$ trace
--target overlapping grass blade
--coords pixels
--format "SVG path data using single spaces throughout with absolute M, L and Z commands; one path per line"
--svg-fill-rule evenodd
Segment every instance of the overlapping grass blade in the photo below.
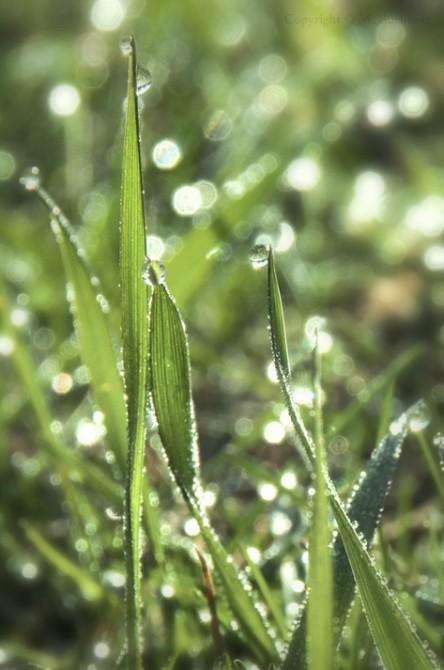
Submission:
M 94 398 L 105 416 L 109 446 L 114 452 L 123 473 L 125 464 L 126 436 L 126 422 L 122 383 L 118 370 L 116 354 L 110 334 L 110 328 L 106 316 L 108 306 L 105 298 L 101 293 L 98 279 L 92 275 L 86 264 L 85 255 L 78 242 L 73 228 L 51 196 L 40 186 L 35 190 L 50 211 L 52 226 L 61 252 L 67 283 L 67 297 L 70 303 L 74 318 L 74 323 L 82 360 L 88 370 Z
M 164 284 L 159 284 L 154 287 L 150 303 L 150 375 L 149 379 L 152 402 L 158 424 L 158 429 L 171 471 L 198 524 L 214 564 L 217 579 L 234 615 L 240 626 L 241 633 L 258 657 L 265 661 L 278 657 L 273 640 L 251 597 L 230 558 L 212 530 L 201 503 L 198 448 L 191 391 L 188 345 L 183 323 L 176 306 Z
M 374 452 L 366 469 L 360 479 L 348 509 L 349 524 L 356 523 L 357 530 L 368 544 L 372 541 L 400 454 L 407 430 L 408 412 L 398 420 L 394 428 L 382 441 Z M 305 447 L 307 458 L 311 464 L 315 463 L 315 455 L 313 451 L 313 442 L 306 429 L 297 410 L 292 401 L 289 380 L 281 364 L 284 335 L 282 306 L 272 252 L 270 248 L 268 275 L 268 293 L 269 315 L 273 356 L 281 387 L 292 422 L 299 438 Z M 335 635 L 337 640 L 342 631 L 355 591 L 355 581 L 347 553 L 339 536 L 334 546 L 333 559 Z M 302 612 L 296 627 L 283 666 L 283 670 L 303 670 L 307 665 L 307 614 L 306 609 Z M 325 484 L 326 484 L 335 515 L 341 514 L 337 509 L 338 502 L 334 488 L 325 471 Z
M 120 254 L 121 324 L 124 383 L 127 402 L 128 442 L 127 472 L 125 490 L 125 536 L 127 581 L 126 603 L 127 659 L 128 669 L 141 670 L 141 607 L 140 524 L 145 432 L 147 354 L 148 350 L 147 307 L 147 288 L 141 279 L 141 271 L 145 256 L 145 232 L 141 168 L 139 126 L 136 89 L 136 58 L 134 37 L 131 37 L 128 55 L 128 78 L 127 111 L 124 141 L 120 221 Z
M 384 579 L 377 569 L 358 534 L 344 511 L 338 498 L 333 495 L 331 499 L 339 529 L 356 582 L 361 600 L 368 620 L 369 626 L 384 665 L 387 670 L 436 670 L 438 666 L 420 640 L 393 592 L 388 588 Z
M 320 367 L 320 358 L 318 342 L 316 337 L 315 360 L 315 488 L 309 546 L 308 589 L 308 665 L 311 670 L 331 670 L 333 659 L 333 598 L 332 559 L 330 546 L 331 534 L 328 523 L 328 489 L 326 485 L 327 480 L 322 421 Z

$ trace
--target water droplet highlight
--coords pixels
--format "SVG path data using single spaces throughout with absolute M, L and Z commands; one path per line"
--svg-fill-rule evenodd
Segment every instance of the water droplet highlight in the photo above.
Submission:
M 151 74 L 149 70 L 143 66 L 137 64 L 136 73 L 136 91 L 137 95 L 143 95 L 150 87 L 152 83 L 152 78 Z
M 154 286 L 164 283 L 166 275 L 166 270 L 164 264 L 158 260 L 154 260 L 147 258 L 147 259 L 143 266 L 142 271 L 142 278 L 147 285 Z
M 421 431 L 429 425 L 431 418 L 431 413 L 429 408 L 424 400 L 420 400 L 408 411 L 408 426 L 410 430 L 415 433 Z
M 131 37 L 127 36 L 123 38 L 122 39 L 119 46 L 121 51 L 124 56 L 128 56 L 131 54 L 132 50 Z
M 31 191 L 35 191 L 39 188 L 41 183 L 40 176 L 40 172 L 38 167 L 34 166 L 25 170 L 19 181 L 23 185 L 26 190 Z
M 249 259 L 252 266 L 256 269 L 262 267 L 266 265 L 268 261 L 268 251 L 267 247 L 263 244 L 257 244 L 253 246 L 249 253 Z

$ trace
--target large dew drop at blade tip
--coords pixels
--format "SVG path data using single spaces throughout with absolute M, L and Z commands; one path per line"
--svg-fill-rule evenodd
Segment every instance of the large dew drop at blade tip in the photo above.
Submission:
M 128 56 L 130 55 L 132 51 L 132 47 L 131 38 L 130 36 L 125 36 L 121 41 L 119 46 L 121 51 L 124 56 Z
M 268 261 L 268 252 L 267 247 L 263 244 L 255 244 L 251 249 L 249 253 L 249 259 L 252 266 L 257 269 L 266 265 Z
M 161 261 L 157 260 L 152 260 L 147 258 L 143 266 L 141 275 L 144 282 L 148 285 L 152 286 L 156 286 L 164 283 L 166 276 L 166 269 L 164 265 Z

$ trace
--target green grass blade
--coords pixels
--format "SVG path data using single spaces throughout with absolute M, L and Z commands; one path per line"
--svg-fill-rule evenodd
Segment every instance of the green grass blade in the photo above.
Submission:
M 423 433 L 424 432 L 417 432 L 416 437 L 423 456 L 435 485 L 437 491 L 441 499 L 441 502 L 444 502 L 444 479 L 440 470 L 436 457 L 433 452 Z
M 357 529 L 369 545 L 372 541 L 380 518 L 386 497 L 390 489 L 392 478 L 397 465 L 407 430 L 407 413 L 398 419 L 399 430 L 387 434 L 374 451 L 356 486 L 356 490 L 348 505 L 347 514 L 349 519 L 357 524 Z M 333 561 L 335 629 L 335 642 L 339 639 L 346 621 L 355 592 L 355 582 L 348 558 L 341 538 L 338 536 L 334 544 Z M 306 610 L 304 610 L 295 629 L 282 670 L 303 670 L 306 666 Z M 335 496 L 330 494 L 330 501 Z
M 19 331 L 10 322 L 9 315 L 11 308 L 6 293 L 3 289 L 0 294 L 0 322 L 3 332 L 10 337 L 14 344 L 11 360 L 16 370 L 17 375 L 27 394 L 36 417 L 39 430 L 43 438 L 43 444 L 51 460 L 52 466 L 62 476 L 62 484 L 66 479 L 74 478 L 81 482 L 90 486 L 92 490 L 100 494 L 109 502 L 114 505 L 118 505 L 122 498 L 120 485 L 98 466 L 91 462 L 86 462 L 74 451 L 66 447 L 51 429 L 52 418 L 45 400 L 45 394 L 39 382 L 35 367 L 29 352 L 23 341 Z
M 144 458 L 147 354 L 148 350 L 147 309 L 147 288 L 141 279 L 141 271 L 145 256 L 145 232 L 138 114 L 136 88 L 136 56 L 134 39 L 131 37 L 131 46 L 128 55 L 128 79 L 127 110 L 124 141 L 120 221 L 120 265 L 122 349 L 125 391 L 127 400 L 128 444 L 127 476 L 125 490 L 125 532 L 127 587 L 126 600 L 127 656 L 128 669 L 141 670 L 141 604 L 140 525 L 143 463 Z
M 388 588 L 383 577 L 377 569 L 358 534 L 344 511 L 340 502 L 336 496 L 331 496 L 332 503 L 339 529 L 358 588 L 359 594 L 368 620 L 369 626 L 384 665 L 387 670 L 430 670 L 439 667 L 425 648 L 417 635 L 408 618 L 393 592 Z
M 92 284 L 92 279 L 83 260 L 83 254 L 75 242 L 72 229 L 62 215 L 56 215 L 53 220 L 53 226 L 60 248 L 69 287 L 68 292 L 72 308 L 81 357 L 89 372 L 93 395 L 98 405 L 105 415 L 105 421 L 107 429 L 107 440 L 123 472 L 125 462 L 126 422 L 122 381 L 118 371 L 116 354 L 110 335 L 109 326 L 102 305 L 106 304 L 103 297 L 97 293 L 97 285 Z
M 184 327 L 179 313 L 165 286 L 161 284 L 154 287 L 150 307 L 150 388 L 160 436 L 172 471 L 187 499 L 192 499 L 196 504 L 200 504 L 199 481 L 199 461 L 197 449 L 197 438 L 191 392 L 188 347 Z
M 273 251 L 270 245 L 268 259 L 268 281 L 267 286 L 269 327 L 272 355 L 278 379 L 295 432 L 300 441 L 303 451 L 301 452 L 307 465 L 312 466 L 314 462 L 314 448 L 313 441 L 303 421 L 298 408 L 293 402 L 291 389 L 289 385 L 290 375 L 284 314 L 280 290 L 275 267 Z
M 45 559 L 55 568 L 75 583 L 86 599 L 93 601 L 101 599 L 104 595 L 103 587 L 90 576 L 88 572 L 66 556 L 43 537 L 39 531 L 30 524 L 26 522 L 21 522 L 28 539 Z
M 250 593 L 246 589 L 237 570 L 210 526 L 205 511 L 201 505 L 198 449 L 191 389 L 188 346 L 184 325 L 176 306 L 164 284 L 154 286 L 150 304 L 150 376 L 149 380 L 152 402 L 156 416 L 159 432 L 171 471 L 200 527 L 201 532 L 213 561 L 217 577 L 233 613 L 240 626 L 241 634 L 262 661 L 277 658 L 275 646 L 266 626 L 255 605 Z
M 322 422 L 320 373 L 320 359 L 318 342 L 316 338 L 315 360 L 316 358 L 315 374 L 315 488 L 309 546 L 308 591 L 308 657 L 310 670 L 328 670 L 332 669 L 333 653 L 333 596 L 332 559 L 330 547 L 331 535 L 328 523 L 328 489 L 326 485 L 327 480 Z
M 407 430 L 408 412 L 398 420 L 397 425 L 382 441 L 373 453 L 368 465 L 361 478 L 349 506 L 349 519 L 357 524 L 357 528 L 367 543 L 371 542 L 375 532 L 399 457 Z M 284 346 L 281 333 L 284 320 L 282 306 L 272 252 L 270 248 L 269 257 L 268 288 L 269 316 L 273 356 L 281 387 L 293 425 L 306 450 L 307 459 L 313 464 L 315 460 L 313 452 L 313 443 L 300 418 L 299 414 L 292 401 L 289 379 L 281 365 L 282 357 L 280 353 Z M 339 537 L 334 546 L 333 559 L 335 634 L 336 639 L 340 636 L 354 595 L 355 581 L 342 541 Z M 307 664 L 307 611 L 304 609 L 296 626 L 282 670 L 303 670 Z M 330 499 L 332 504 L 336 499 L 333 487 L 325 473 L 326 484 L 330 490 Z

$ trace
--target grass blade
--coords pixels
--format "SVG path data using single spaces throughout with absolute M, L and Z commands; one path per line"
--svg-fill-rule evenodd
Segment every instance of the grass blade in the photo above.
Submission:
M 127 580 L 126 605 L 127 657 L 128 669 L 141 670 L 141 603 L 140 524 L 145 432 L 146 376 L 148 345 L 147 314 L 147 288 L 141 279 L 141 271 L 145 256 L 145 232 L 141 167 L 139 126 L 136 87 L 136 55 L 134 38 L 132 36 L 128 53 L 128 79 L 127 110 L 124 141 L 120 221 L 120 265 L 122 349 L 125 391 L 127 400 L 128 446 L 127 474 L 125 489 L 125 535 Z
M 272 355 L 277 375 L 293 427 L 302 447 L 301 453 L 307 466 L 311 468 L 314 463 L 314 448 L 313 441 L 304 424 L 300 415 L 298 407 L 293 403 L 290 385 L 290 368 L 288 358 L 287 341 L 283 308 L 280 290 L 276 272 L 272 248 L 270 245 L 268 257 L 268 280 L 267 287 L 269 327 Z
M 114 452 L 123 473 L 125 464 L 126 422 L 122 382 L 118 370 L 116 353 L 110 335 L 110 329 L 106 314 L 109 309 L 105 298 L 100 292 L 100 285 L 98 280 L 89 270 L 85 260 L 85 255 L 76 238 L 75 231 L 52 197 L 38 184 L 34 190 L 50 211 L 52 228 L 60 249 L 67 282 L 67 297 L 70 303 L 74 318 L 74 324 L 79 346 L 81 357 L 88 370 L 94 398 L 105 415 L 107 430 L 107 439 L 111 448 Z
M 79 589 L 86 599 L 96 601 L 104 597 L 104 593 L 103 587 L 90 576 L 87 571 L 67 557 L 43 537 L 39 531 L 30 524 L 22 521 L 22 525 L 28 539 L 45 559 L 55 568 L 76 584 Z
M 309 547 L 308 592 L 308 649 L 309 669 L 314 670 L 328 670 L 332 669 L 333 653 L 333 596 L 332 563 L 330 546 L 331 534 L 328 523 L 328 489 L 326 485 L 327 480 L 322 422 L 320 372 L 320 358 L 318 341 L 316 337 L 315 358 L 315 489 L 313 504 L 313 513 Z
M 338 498 L 332 495 L 332 503 L 339 529 L 358 588 L 359 594 L 368 620 L 369 626 L 384 665 L 387 670 L 431 670 L 438 667 L 420 640 L 393 592 L 389 590 L 384 579 L 377 569 L 358 534 L 344 511 Z
M 88 486 L 94 491 L 101 494 L 107 501 L 114 505 L 118 505 L 121 500 L 121 486 L 98 466 L 91 462 L 86 462 L 74 451 L 65 446 L 51 429 L 52 418 L 45 400 L 45 394 L 39 382 L 34 364 L 18 330 L 10 323 L 9 314 L 11 309 L 6 291 L 1 290 L 0 303 L 0 322 L 2 330 L 14 343 L 14 348 L 11 354 L 11 359 L 21 383 L 25 389 L 36 417 L 38 428 L 43 438 L 43 443 L 54 468 L 61 476 L 63 482 L 71 477 L 75 477 Z
M 360 479 L 348 509 L 348 518 L 357 524 L 357 529 L 368 544 L 372 541 L 400 454 L 407 430 L 408 411 L 399 420 L 373 453 L 368 465 Z M 284 320 L 279 288 L 275 270 L 272 251 L 270 248 L 268 275 L 268 302 L 272 352 L 281 387 L 292 422 L 296 432 L 305 448 L 307 459 L 311 464 L 315 464 L 315 456 L 313 450 L 313 443 L 292 400 L 289 379 L 281 363 L 284 344 L 282 332 Z M 336 627 L 334 636 L 338 639 L 342 631 L 354 595 L 355 581 L 347 553 L 339 537 L 335 543 L 333 555 L 334 607 Z M 304 609 L 294 632 L 282 670 L 303 670 L 307 664 L 307 610 Z M 325 481 L 335 515 L 337 497 L 333 486 L 324 470 Z
M 154 286 L 150 304 L 150 390 L 159 432 L 171 471 L 198 524 L 214 564 L 216 575 L 234 615 L 238 621 L 242 635 L 261 660 L 271 660 L 277 657 L 274 643 L 258 611 L 250 594 L 246 589 L 237 570 L 210 526 L 201 502 L 198 449 L 191 390 L 188 344 L 182 319 L 172 298 L 163 283 Z

